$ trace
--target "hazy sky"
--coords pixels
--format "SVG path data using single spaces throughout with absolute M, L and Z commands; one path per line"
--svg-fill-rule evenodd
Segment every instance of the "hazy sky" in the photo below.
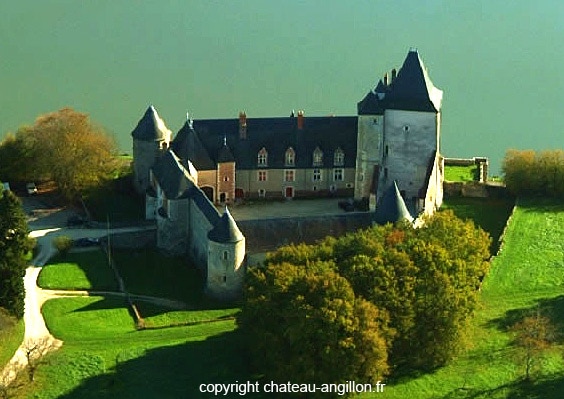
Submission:
M 287 116 L 292 109 L 304 109 L 307 115 L 356 115 L 356 105 L 385 72 L 401 65 L 410 47 L 417 47 L 434 83 L 444 91 L 442 141 L 442 153 L 447 156 L 489 156 L 495 172 L 507 148 L 562 148 L 564 117 L 564 56 L 561 48 L 564 35 L 564 1 L 489 0 L 485 1 L 441 0 L 334 1 L 260 0 L 237 1 L 141 0 L 1 0 L 0 5 L 0 75 L 1 103 L 0 135 L 34 121 L 37 115 L 68 106 L 87 113 L 115 135 L 124 151 L 131 151 L 130 133 L 149 104 L 153 103 L 174 133 L 182 126 L 187 111 L 195 118 L 235 118 L 242 109 L 250 117 Z

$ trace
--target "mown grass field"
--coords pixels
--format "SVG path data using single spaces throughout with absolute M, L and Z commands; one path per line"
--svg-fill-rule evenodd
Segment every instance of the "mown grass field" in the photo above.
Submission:
M 50 289 L 75 290 L 107 290 L 112 291 L 117 290 L 117 282 L 104 254 L 101 250 L 95 250 L 86 252 L 70 253 L 63 256 L 59 255 L 54 258 L 45 266 L 41 270 L 38 280 L 38 285 L 43 288 Z
M 445 165 L 445 181 L 457 182 L 461 182 L 472 181 L 478 180 L 478 167 L 475 165 L 463 166 Z
M 245 380 L 243 357 L 241 351 L 240 338 L 235 331 L 234 320 L 228 320 L 183 327 L 137 331 L 123 300 L 97 297 L 56 298 L 45 303 L 43 310 L 48 327 L 56 337 L 64 341 L 63 347 L 46 358 L 47 363 L 39 367 L 34 384 L 27 384 L 22 376 L 20 389 L 14 393 L 16 398 L 199 398 L 210 397 L 199 393 L 198 384 L 209 382 Z
M 564 205 L 548 201 L 522 201 L 517 208 L 506 234 L 504 246 L 499 256 L 493 260 L 490 273 L 484 281 L 480 306 L 468 329 L 469 349 L 448 365 L 430 374 L 398 380 L 389 379 L 385 394 L 364 394 L 362 398 L 494 398 L 526 398 L 551 399 L 561 398 L 564 391 L 564 348 L 560 342 L 546 358 L 542 361 L 531 384 L 523 380 L 524 364 L 516 362 L 516 352 L 508 327 L 523 316 L 538 309 L 552 320 L 558 330 L 563 331 L 564 321 Z
M 5 318 L 4 315 L 0 315 L 0 371 L 6 363 L 10 360 L 23 340 L 25 327 L 24 326 L 23 320 L 16 321 L 11 318 Z

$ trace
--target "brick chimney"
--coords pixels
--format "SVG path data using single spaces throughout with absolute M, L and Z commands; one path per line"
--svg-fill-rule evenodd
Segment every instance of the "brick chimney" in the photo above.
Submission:
M 245 112 L 241 111 L 240 113 L 239 111 L 239 138 L 242 139 L 246 139 L 247 137 L 247 117 Z
M 299 110 L 297 116 L 297 128 L 300 130 L 302 130 L 304 125 L 304 112 L 303 110 Z

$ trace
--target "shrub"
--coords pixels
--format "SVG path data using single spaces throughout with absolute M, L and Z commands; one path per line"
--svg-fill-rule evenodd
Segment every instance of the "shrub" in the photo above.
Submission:
M 73 242 L 71 238 L 67 236 L 57 236 L 53 241 L 53 245 L 61 254 L 66 255 L 72 246 Z

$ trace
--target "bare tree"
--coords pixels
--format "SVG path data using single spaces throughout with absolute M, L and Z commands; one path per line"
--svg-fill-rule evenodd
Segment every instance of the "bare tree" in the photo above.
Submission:
M 42 358 L 45 354 L 51 350 L 55 349 L 54 341 L 49 338 L 45 337 L 46 338 L 34 339 L 30 339 L 25 342 L 24 348 L 24 352 L 27 362 L 27 369 L 29 382 L 33 382 L 37 369 L 42 362 Z

